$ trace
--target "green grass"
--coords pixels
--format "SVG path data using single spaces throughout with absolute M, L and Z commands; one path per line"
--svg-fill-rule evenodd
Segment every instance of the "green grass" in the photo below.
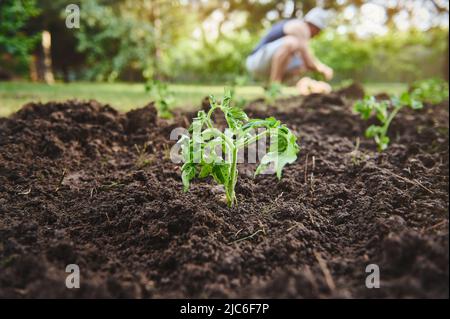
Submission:
M 378 93 L 399 94 L 408 89 L 408 84 L 404 83 L 397 83 L 393 82 L 395 83 L 369 83 L 364 85 L 366 92 L 366 94 L 371 95 L 378 94 Z
M 63 101 L 69 99 L 78 99 L 82 100 L 95 99 L 102 103 L 107 103 L 121 111 L 126 111 L 146 105 L 151 99 L 148 93 L 146 93 L 143 84 L 109 83 L 91 83 L 81 82 L 66 84 L 62 83 L 58 83 L 51 86 L 43 84 L 24 82 L 0 82 L 0 117 L 7 116 L 21 108 L 26 103 L 33 102 Z M 220 85 L 200 85 L 172 84 L 169 89 L 174 92 L 176 100 L 176 106 L 185 109 L 192 109 L 197 108 L 204 97 L 211 94 L 219 96 L 223 94 L 224 86 Z M 384 84 L 367 84 L 366 88 L 369 94 L 380 92 L 397 93 L 407 87 L 403 84 L 397 83 L 386 83 Z M 255 86 L 244 86 L 237 88 L 236 94 L 249 100 L 264 96 L 263 87 Z M 296 94 L 296 88 L 283 88 L 283 95 L 292 95 Z

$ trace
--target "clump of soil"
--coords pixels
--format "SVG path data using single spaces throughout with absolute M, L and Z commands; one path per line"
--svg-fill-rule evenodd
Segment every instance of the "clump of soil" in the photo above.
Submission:
M 69 101 L 65 103 L 29 104 L 11 117 L 0 119 L 0 297 L 286 297 L 290 298 L 369 297 L 448 297 L 448 164 L 448 107 L 430 107 L 418 112 L 405 111 L 393 122 L 390 134 L 393 142 L 387 151 L 379 154 L 373 141 L 362 139 L 357 149 L 356 138 L 362 136 L 366 125 L 355 115 L 338 92 L 328 95 L 315 95 L 305 100 L 297 98 L 281 101 L 270 112 L 251 109 L 249 115 L 261 117 L 276 116 L 298 134 L 302 150 L 295 164 L 288 166 L 281 181 L 270 175 L 253 178 L 252 168 L 241 164 L 237 190 L 239 206 L 229 210 L 220 199 L 222 193 L 211 180 L 194 182 L 189 193 L 183 193 L 179 165 L 170 162 L 170 132 L 175 126 L 189 124 L 184 115 L 179 115 L 170 123 L 157 119 L 153 106 L 123 114 L 106 105 L 90 102 Z M 81 274 L 81 288 L 69 290 L 65 285 L 67 264 L 78 264 Z M 378 264 L 380 271 L 381 289 L 367 289 L 365 283 L 368 264 Z
M 365 92 L 364 88 L 360 83 L 354 82 L 354 83 L 337 91 L 338 94 L 347 98 L 354 99 L 360 99 L 364 98 L 365 94 Z

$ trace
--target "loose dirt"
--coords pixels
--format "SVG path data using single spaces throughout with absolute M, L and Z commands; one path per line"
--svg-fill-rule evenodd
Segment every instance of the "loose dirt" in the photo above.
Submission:
M 287 166 L 280 181 L 270 174 L 253 178 L 253 167 L 241 164 L 237 190 L 238 206 L 230 210 L 220 199 L 223 195 L 211 180 L 195 181 L 189 193 L 183 193 L 179 165 L 170 162 L 170 148 L 175 143 L 168 138 L 173 128 L 188 125 L 192 114 L 179 114 L 170 122 L 158 119 L 152 105 L 124 114 L 93 101 L 39 104 L 28 104 L 10 118 L 0 118 L 0 297 L 140 297 L 147 298 L 176 297 L 271 297 L 282 298 L 449 297 L 448 205 L 449 183 L 449 123 L 448 104 L 428 107 L 420 112 L 403 112 L 394 122 L 390 131 L 392 145 L 383 153 L 377 153 L 374 142 L 361 137 L 367 124 L 352 113 L 348 97 L 354 93 L 345 92 L 282 100 L 269 108 L 261 102 L 250 104 L 248 112 L 251 117 L 274 116 L 287 124 L 299 137 L 301 152 L 295 164 Z M 81 289 L 66 289 L 67 264 L 78 264 L 81 274 Z M 381 288 L 366 289 L 366 266 L 376 263 L 380 270 Z

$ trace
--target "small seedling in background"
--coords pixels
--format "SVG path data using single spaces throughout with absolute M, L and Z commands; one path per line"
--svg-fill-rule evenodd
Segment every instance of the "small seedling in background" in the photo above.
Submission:
M 242 97 L 238 97 L 236 93 L 236 88 L 239 87 L 243 86 L 248 82 L 248 78 L 245 76 L 238 76 L 233 80 L 232 84 L 229 89 L 231 93 L 232 101 L 234 102 L 233 105 L 239 108 L 244 109 L 244 108 L 248 102 L 247 99 L 246 99 Z
M 268 135 L 270 139 L 269 152 L 265 154 L 256 170 L 255 175 L 265 172 L 270 166 L 274 165 L 277 177 L 281 178 L 282 170 L 285 165 L 296 161 L 299 148 L 296 142 L 296 137 L 289 129 L 274 118 L 260 119 L 249 119 L 245 112 L 238 108 L 231 105 L 231 92 L 227 91 L 221 104 L 211 96 L 211 106 L 208 112 L 199 111 L 190 128 L 192 136 L 184 135 L 180 140 L 184 162 L 182 169 L 182 179 L 185 192 L 189 189 L 190 181 L 195 178 L 205 178 L 211 175 L 218 184 L 224 185 L 228 207 L 238 202 L 234 193 L 238 175 L 237 163 L 239 150 L 249 146 Z M 224 133 L 215 127 L 211 117 L 213 113 L 218 110 L 223 113 L 228 127 Z M 258 129 L 263 129 L 257 134 L 253 133 Z
M 430 79 L 414 82 L 411 86 L 410 90 L 410 94 L 414 99 L 424 102 L 422 103 L 438 104 L 449 98 L 449 86 L 447 82 L 441 79 L 435 78 L 437 79 Z
M 282 95 L 282 91 L 283 85 L 279 83 L 275 82 L 274 82 L 269 85 L 269 86 L 265 88 L 265 100 L 267 104 L 273 104 L 277 98 L 278 98 Z
M 169 89 L 167 84 L 157 80 L 153 80 L 146 83 L 145 90 L 150 93 L 151 97 L 155 100 L 155 102 L 159 117 L 168 119 L 173 116 L 170 110 L 171 107 L 174 103 L 174 94 Z
M 240 76 L 235 77 L 234 81 L 233 81 L 235 86 L 243 86 L 247 84 L 249 80 L 248 76 L 242 75 Z
M 360 114 L 362 119 L 367 120 L 373 116 L 374 114 L 380 123 L 379 125 L 370 125 L 365 132 L 365 136 L 368 138 L 373 138 L 378 146 L 378 150 L 381 151 L 386 150 L 390 142 L 390 139 L 387 134 L 391 123 L 395 117 L 400 111 L 402 108 L 406 106 L 414 110 L 423 109 L 423 102 L 416 100 L 407 92 L 405 92 L 399 96 L 401 97 L 394 96 L 389 100 L 377 101 L 374 96 L 369 96 L 360 101 L 356 102 L 354 106 L 354 111 Z
M 360 151 L 360 137 L 357 137 L 356 140 L 354 149 L 348 154 L 350 155 L 352 164 L 356 166 L 359 166 L 362 160 L 363 162 L 364 158 L 364 154 Z
M 233 86 L 229 88 L 230 95 L 233 101 L 233 106 L 236 107 L 240 109 L 244 109 L 248 101 L 245 98 L 241 97 L 237 97 L 236 92 L 236 88 Z

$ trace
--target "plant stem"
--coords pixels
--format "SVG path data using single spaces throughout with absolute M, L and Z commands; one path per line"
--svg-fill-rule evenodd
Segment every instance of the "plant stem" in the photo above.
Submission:
M 259 140 L 260 138 L 269 133 L 269 130 L 265 130 L 265 131 L 252 137 L 245 141 L 245 139 L 243 142 L 239 142 L 237 145 L 238 150 L 239 149 L 243 147 L 247 146 Z
M 218 106 L 212 106 L 208 112 L 207 115 L 207 119 L 206 123 L 209 128 L 212 128 L 213 127 L 211 121 L 211 117 L 214 111 L 217 107 Z
M 227 198 L 227 203 L 229 207 L 233 206 L 234 202 L 236 202 L 235 191 L 235 187 L 237 180 L 237 161 L 238 149 L 237 147 L 233 147 L 232 152 L 232 161 L 230 169 L 230 178 L 228 184 L 226 188 Z
M 234 146 L 234 144 L 232 140 L 227 136 L 223 133 L 217 129 L 212 127 L 212 128 L 205 129 L 203 132 L 203 135 L 212 134 L 215 136 L 222 138 L 223 141 L 231 148 L 235 147 Z
M 384 135 L 387 135 L 387 132 L 392 121 L 399 112 L 403 107 L 403 105 L 401 105 L 394 108 L 394 109 L 390 114 L 384 125 L 383 124 Z

